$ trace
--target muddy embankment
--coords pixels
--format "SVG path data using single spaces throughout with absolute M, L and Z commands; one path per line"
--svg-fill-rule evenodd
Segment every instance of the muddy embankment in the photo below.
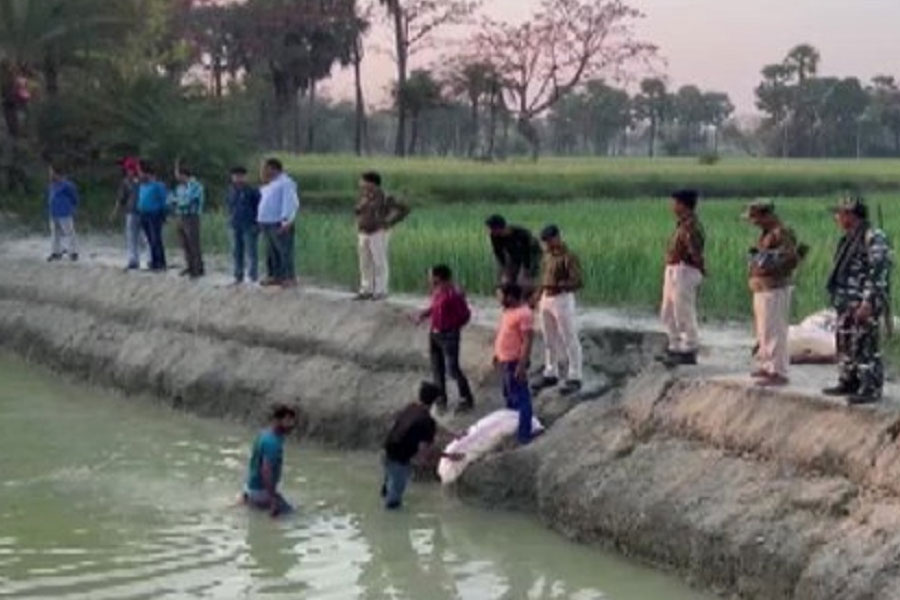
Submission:
M 757 390 L 735 380 L 687 372 L 677 377 L 648 363 L 660 340 L 655 335 L 618 331 L 591 331 L 584 334 L 593 385 L 579 404 L 547 396 L 538 410 L 553 426 L 528 448 L 497 454 L 471 467 L 457 488 L 470 501 L 528 510 L 573 539 L 612 546 L 624 553 L 678 570 L 698 585 L 751 599 L 883 600 L 900 598 L 900 422 L 896 410 L 852 410 L 811 397 Z M 302 415 L 301 434 L 336 447 L 377 448 L 394 412 L 409 400 L 418 382 L 428 373 L 424 331 L 409 323 L 409 310 L 390 305 L 358 304 L 322 291 L 267 292 L 245 289 L 224 289 L 98 267 L 51 265 L 0 257 L 0 345 L 39 362 L 136 395 L 151 395 L 173 406 L 201 414 L 256 422 L 270 401 L 297 401 Z M 489 363 L 491 331 L 477 324 L 467 332 L 463 361 L 478 391 L 482 412 L 500 405 Z

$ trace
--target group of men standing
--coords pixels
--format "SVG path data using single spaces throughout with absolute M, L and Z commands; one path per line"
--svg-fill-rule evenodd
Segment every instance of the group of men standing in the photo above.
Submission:
M 175 169 L 175 187 L 171 192 L 159 178 L 153 166 L 134 157 L 122 160 L 123 176 L 112 217 L 124 217 L 127 260 L 126 270 L 139 270 L 142 241 L 149 251 L 148 271 L 163 272 L 168 270 L 163 235 L 164 226 L 170 215 L 176 216 L 176 232 L 184 253 L 185 267 L 181 274 L 195 279 L 205 275 L 201 242 L 201 222 L 206 200 L 205 189 L 187 166 L 179 164 Z M 290 287 L 295 283 L 294 254 L 294 223 L 299 207 L 299 196 L 296 183 L 284 173 L 281 163 L 276 159 L 268 159 L 261 169 L 262 188 L 256 188 L 247 181 L 247 168 L 237 166 L 231 170 L 231 181 L 226 200 L 232 241 L 235 283 L 258 281 L 258 248 L 260 235 L 265 239 L 267 276 L 260 284 Z
M 838 246 L 827 288 L 837 316 L 836 347 L 839 364 L 839 384 L 823 390 L 826 395 L 847 397 L 849 404 L 864 404 L 878 401 L 882 396 L 884 372 L 880 348 L 880 321 L 889 306 L 889 278 L 892 261 L 891 251 L 885 234 L 870 224 L 868 207 L 860 197 L 849 197 L 833 209 L 835 221 L 843 234 Z M 789 383 L 788 373 L 790 361 L 788 346 L 789 319 L 794 274 L 809 249 L 799 242 L 793 230 L 781 221 L 772 202 L 765 200 L 751 203 L 743 216 L 761 230 L 758 241 L 748 252 L 748 283 L 752 293 L 756 340 L 755 355 L 757 367 L 751 374 L 761 387 L 783 386 Z M 706 275 L 704 257 L 705 235 L 696 213 L 698 194 L 692 190 L 681 190 L 672 195 L 672 207 L 677 223 L 667 248 L 661 316 L 669 337 L 668 350 L 661 360 L 670 366 L 696 364 L 698 347 L 697 290 Z

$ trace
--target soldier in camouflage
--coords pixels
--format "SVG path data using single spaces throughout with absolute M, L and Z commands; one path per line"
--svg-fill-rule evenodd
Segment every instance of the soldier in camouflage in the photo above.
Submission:
M 861 198 L 847 198 L 835 210 L 835 220 L 844 233 L 839 243 L 832 272 L 828 281 L 828 290 L 837 313 L 836 343 L 839 362 L 839 384 L 823 391 L 827 396 L 847 396 L 849 404 L 862 404 L 876 402 L 881 398 L 884 376 L 879 339 L 879 323 L 889 304 L 890 274 L 892 259 L 890 246 L 884 233 L 869 224 L 867 206 Z

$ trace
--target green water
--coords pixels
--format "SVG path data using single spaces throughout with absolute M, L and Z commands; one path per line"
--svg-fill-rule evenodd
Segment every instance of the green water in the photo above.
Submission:
M 0 354 L 0 598 L 119 600 L 194 598 L 237 599 L 396 599 L 427 600 L 458 599 L 691 600 L 705 597 L 665 575 L 604 553 L 569 543 L 524 516 L 465 507 L 434 485 L 414 485 L 405 512 L 387 514 L 379 508 L 377 458 L 366 454 L 337 454 L 294 445 L 287 450 L 285 494 L 302 508 L 296 517 L 278 522 L 233 505 L 242 477 L 251 431 L 243 427 L 194 418 L 76 385 Z

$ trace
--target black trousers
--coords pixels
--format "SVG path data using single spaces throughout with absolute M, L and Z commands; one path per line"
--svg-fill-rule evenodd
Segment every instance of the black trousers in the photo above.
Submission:
M 474 399 L 469 383 L 460 366 L 459 360 L 461 337 L 461 331 L 454 331 L 450 332 L 431 332 L 430 337 L 430 346 L 429 350 L 434 382 L 443 392 L 444 402 L 446 403 L 446 378 L 448 371 L 451 378 L 456 380 L 460 396 L 464 403 L 473 403 Z
M 193 277 L 198 277 L 204 275 L 204 268 L 202 256 L 200 236 L 200 219 L 199 215 L 182 215 L 179 220 L 177 231 L 184 253 L 187 272 Z

